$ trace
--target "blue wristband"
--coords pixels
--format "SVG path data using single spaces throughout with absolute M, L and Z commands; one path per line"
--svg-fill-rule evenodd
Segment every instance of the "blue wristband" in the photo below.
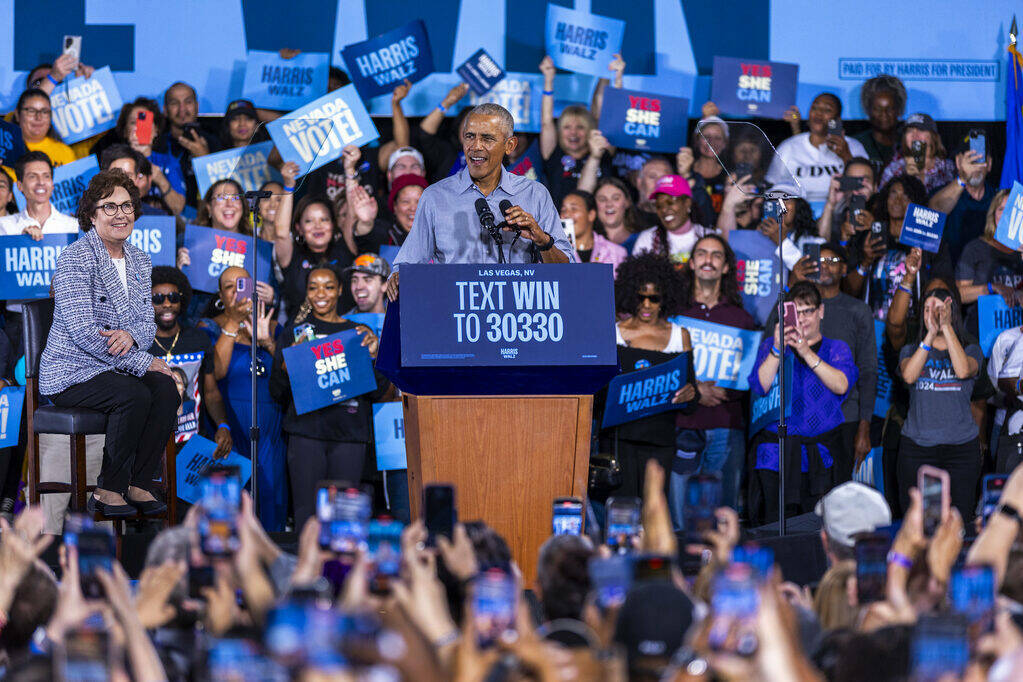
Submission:
M 225 428 L 229 430 L 230 432 L 230 428 L 229 424 L 225 423 L 220 423 L 217 428 L 218 430 L 221 428 Z
M 987 288 L 988 294 L 994 294 L 993 286 L 991 282 L 990 282 L 988 283 L 987 284 Z
M 291 187 L 285 186 L 283 188 L 285 192 L 292 193 L 295 191 L 295 187 Z
M 913 293 L 911 289 L 900 284 L 898 287 L 898 289 L 912 296 Z
M 47 74 L 47 79 L 55 86 L 59 86 L 60 82 L 53 78 L 52 74 Z
M 921 343 L 919 346 L 919 348 L 924 350 L 929 353 L 933 350 L 933 348 L 927 344 Z
M 542 95 L 547 96 L 553 96 L 555 91 L 551 90 L 544 90 L 543 92 L 542 90 Z
M 781 355 L 781 351 L 775 347 L 772 342 L 772 346 L 770 351 L 772 355 L 776 357 L 780 357 Z
M 437 105 L 437 109 L 439 109 L 442 113 L 446 113 L 447 109 L 442 103 Z

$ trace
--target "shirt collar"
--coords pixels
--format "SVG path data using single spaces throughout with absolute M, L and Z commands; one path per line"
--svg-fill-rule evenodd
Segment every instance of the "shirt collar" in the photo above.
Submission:
M 518 185 L 519 176 L 514 175 L 502 165 L 501 168 L 501 176 L 495 191 L 500 190 L 504 191 L 507 195 L 515 195 L 519 188 Z M 459 185 L 462 193 L 474 189 L 479 191 L 471 177 L 467 166 L 458 172 Z

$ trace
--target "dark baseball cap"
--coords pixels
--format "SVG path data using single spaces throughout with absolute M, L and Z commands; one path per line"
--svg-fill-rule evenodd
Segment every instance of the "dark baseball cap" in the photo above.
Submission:
M 694 620 L 694 605 L 688 596 L 669 580 L 652 580 L 638 583 L 629 590 L 618 618 L 614 640 L 626 648 L 630 669 L 642 664 L 642 659 L 649 657 L 667 661 L 681 645 Z
M 935 122 L 932 117 L 925 113 L 920 112 L 909 115 L 904 124 L 905 128 L 915 128 L 926 131 L 937 133 L 937 127 Z
M 235 118 L 239 116 L 249 116 L 258 122 L 259 118 L 255 106 L 250 100 L 241 99 L 230 102 L 224 115 L 225 123 L 228 123 Z

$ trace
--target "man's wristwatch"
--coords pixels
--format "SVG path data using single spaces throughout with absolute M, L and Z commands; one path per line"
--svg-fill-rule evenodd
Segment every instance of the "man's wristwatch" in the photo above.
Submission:
M 548 233 L 548 241 L 545 245 L 541 246 L 538 245 L 538 249 L 543 252 L 548 251 L 554 247 L 555 241 L 554 237 Z
M 1016 507 L 1003 501 L 997 508 L 997 512 L 1019 523 L 1021 522 L 1021 517 L 1019 512 Z

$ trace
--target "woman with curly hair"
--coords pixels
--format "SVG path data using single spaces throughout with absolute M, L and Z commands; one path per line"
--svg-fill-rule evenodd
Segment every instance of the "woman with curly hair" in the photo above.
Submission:
M 685 301 L 684 284 L 680 273 L 666 256 L 650 253 L 629 258 L 619 266 L 615 289 L 616 309 L 620 316 L 629 316 L 616 325 L 616 336 L 623 371 L 633 371 L 672 360 L 680 353 L 689 353 L 688 374 L 685 385 L 675 392 L 672 402 L 685 405 L 683 413 L 695 411 L 699 400 L 692 360 L 692 346 L 688 332 L 679 325 L 668 321 L 668 317 L 679 314 Z M 617 449 L 624 482 L 615 495 L 639 496 L 643 488 L 643 472 L 646 460 L 652 458 L 658 460 L 667 472 L 675 454 L 675 414 L 669 411 L 623 424 L 607 434 L 608 444 Z M 626 348 L 641 352 L 628 352 Z
M 791 271 L 802 257 L 804 243 L 822 243 L 826 240 L 819 237 L 816 224 L 811 207 L 807 201 L 799 197 L 785 200 L 786 211 L 782 218 L 782 235 L 781 252 L 786 269 Z M 771 217 L 766 217 L 761 220 L 756 229 L 777 245 L 779 241 L 779 228 L 778 219 Z

